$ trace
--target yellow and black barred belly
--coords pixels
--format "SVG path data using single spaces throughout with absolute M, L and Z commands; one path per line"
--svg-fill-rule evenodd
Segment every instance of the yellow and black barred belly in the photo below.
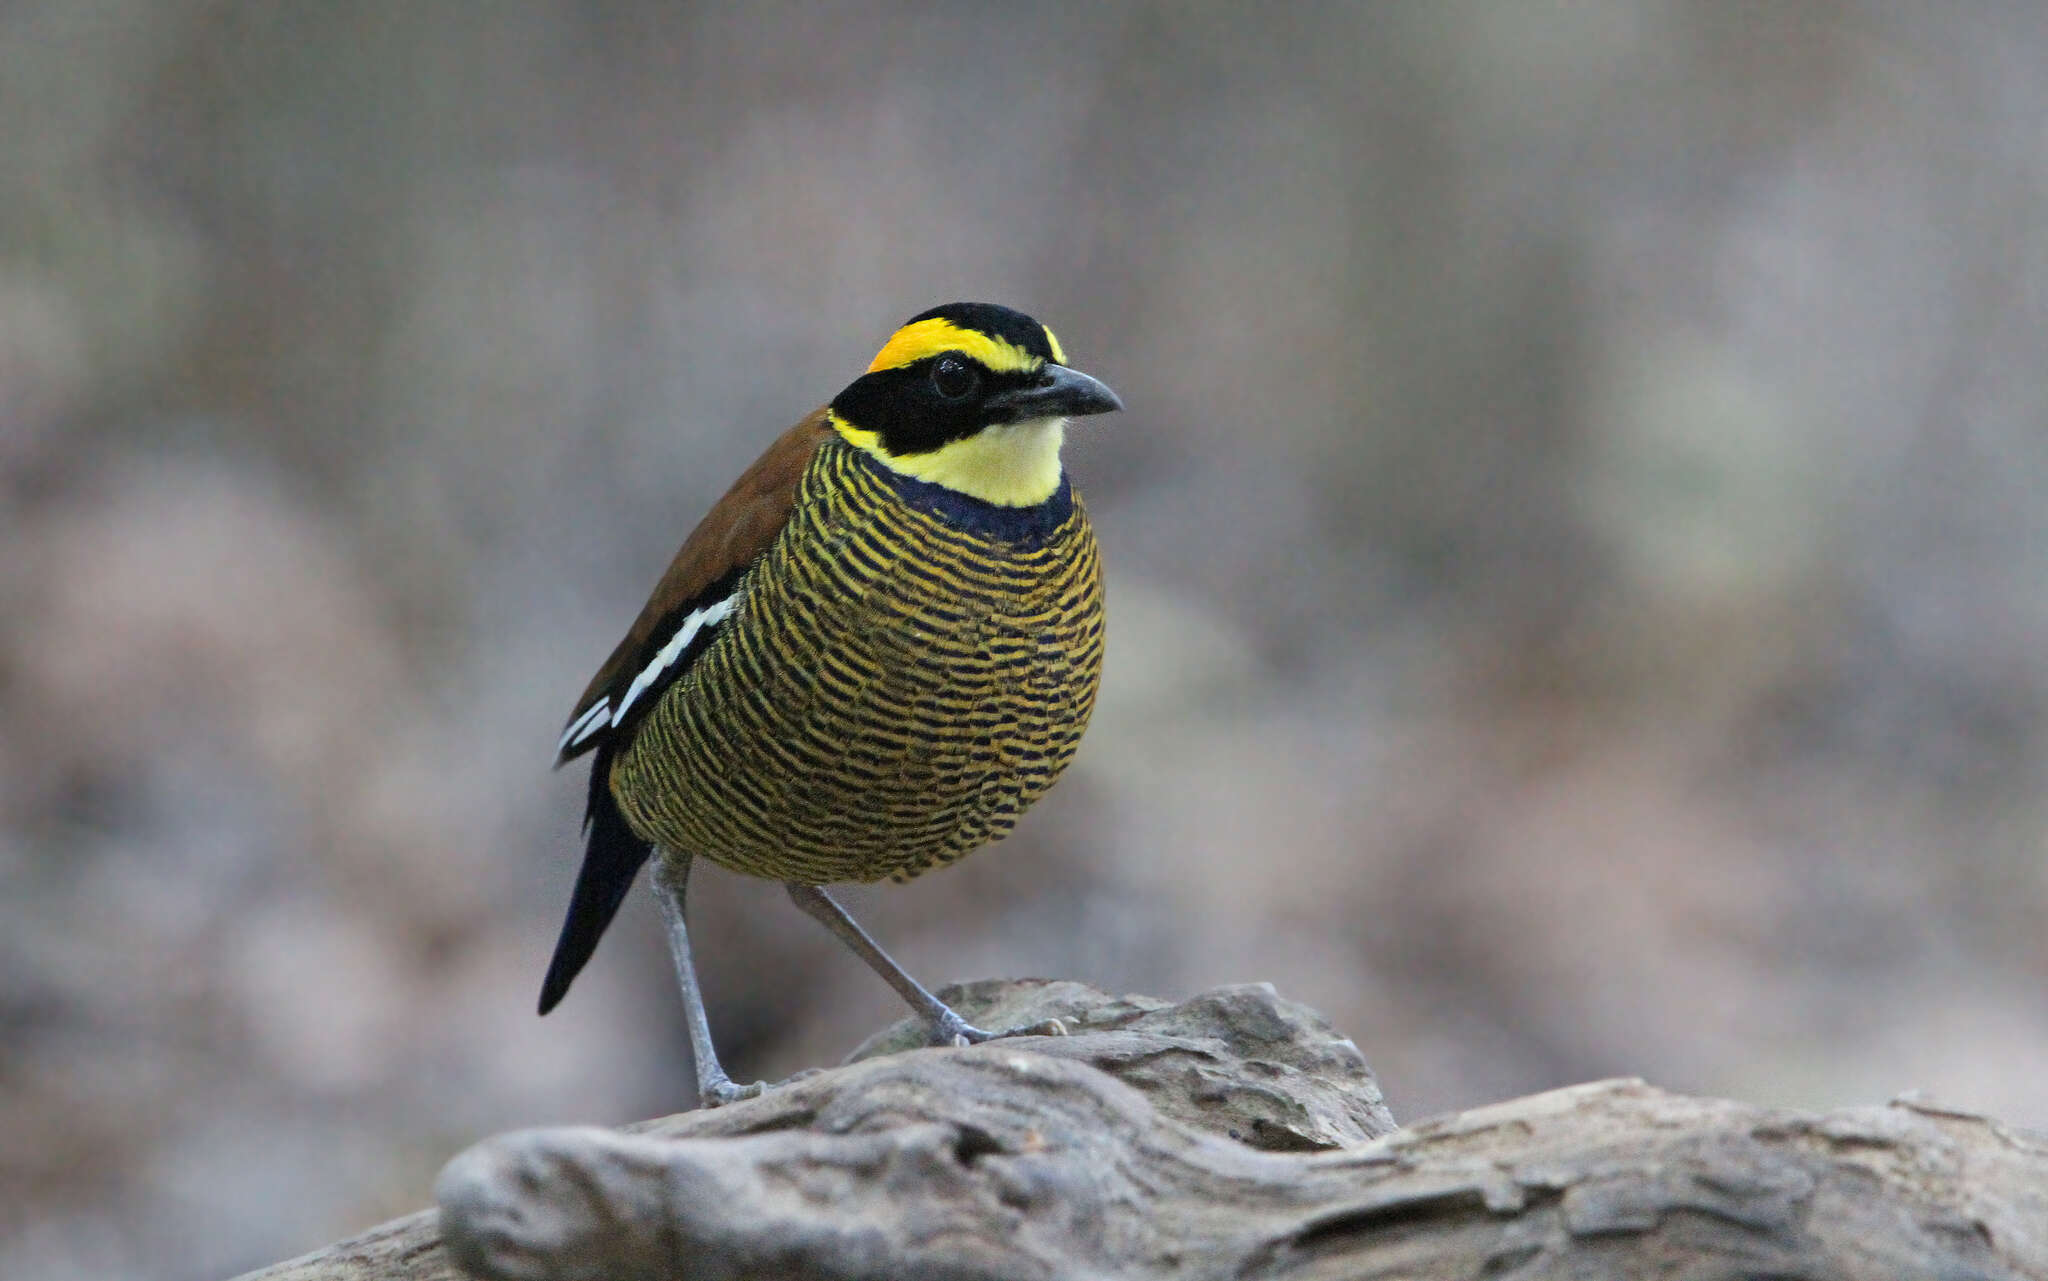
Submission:
M 819 447 L 800 484 L 790 522 L 738 587 L 735 609 L 695 663 L 666 690 L 613 761 L 609 786 L 632 828 L 649 840 L 753 875 L 808 884 L 909 878 L 1001 837 L 1067 767 L 1090 717 L 1101 672 L 1104 626 L 1098 551 L 1082 505 L 1065 480 L 1051 500 L 1034 508 L 1001 508 L 898 474 L 856 448 L 832 439 Z

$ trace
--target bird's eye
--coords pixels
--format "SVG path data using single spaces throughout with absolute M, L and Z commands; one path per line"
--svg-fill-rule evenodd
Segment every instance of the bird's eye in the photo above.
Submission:
M 978 385 L 979 377 L 974 368 L 964 360 L 953 356 L 944 356 L 932 368 L 930 379 L 933 389 L 942 397 L 949 400 L 957 400 L 969 394 Z

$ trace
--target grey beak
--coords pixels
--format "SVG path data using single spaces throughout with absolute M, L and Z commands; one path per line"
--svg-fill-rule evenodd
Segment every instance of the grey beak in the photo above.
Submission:
M 1048 362 L 1032 385 L 999 394 L 989 399 L 988 408 L 999 415 L 997 421 L 1015 422 L 1033 418 L 1074 417 L 1119 411 L 1125 407 L 1116 393 L 1100 380 L 1074 369 Z

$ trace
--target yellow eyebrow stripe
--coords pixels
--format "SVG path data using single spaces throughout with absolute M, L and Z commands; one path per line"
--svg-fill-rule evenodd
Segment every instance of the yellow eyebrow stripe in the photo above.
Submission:
M 977 330 L 962 328 L 943 318 L 932 318 L 904 326 L 893 335 L 868 368 L 869 373 L 904 367 L 941 352 L 958 351 L 977 361 L 992 371 L 1001 373 L 1034 372 L 1044 365 L 1042 359 L 1006 341 L 994 338 Z

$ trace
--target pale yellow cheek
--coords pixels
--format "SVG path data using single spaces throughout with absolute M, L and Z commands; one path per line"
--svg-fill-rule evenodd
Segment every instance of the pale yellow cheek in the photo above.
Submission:
M 1050 499 L 1057 490 L 1062 476 L 1060 453 L 1064 437 L 1065 418 L 1046 418 L 987 428 L 973 437 L 953 442 L 932 453 L 899 458 L 887 454 L 875 433 L 852 427 L 835 417 L 834 425 L 845 439 L 899 472 L 996 505 L 1017 507 L 1034 506 Z

